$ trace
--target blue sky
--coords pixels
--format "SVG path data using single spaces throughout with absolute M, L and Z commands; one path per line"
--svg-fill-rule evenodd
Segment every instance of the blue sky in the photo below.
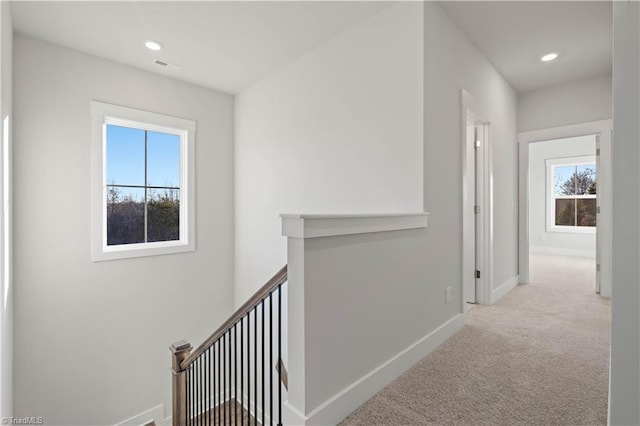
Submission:
M 112 125 L 107 125 L 107 184 L 136 185 L 145 185 L 145 180 L 144 172 L 145 168 L 145 131 Z M 147 131 L 147 184 L 153 186 L 167 186 L 178 187 L 180 182 L 180 138 L 176 135 Z M 121 194 L 125 195 L 129 194 L 138 199 L 142 198 L 143 189 L 127 189 L 121 188 Z
M 578 171 L 579 173 L 586 170 L 595 170 L 595 164 L 582 164 L 584 165 L 579 165 L 555 166 L 553 170 L 554 174 L 554 187 L 555 195 L 565 195 L 560 192 L 559 186 L 561 186 L 566 180 L 570 179 L 574 172 Z

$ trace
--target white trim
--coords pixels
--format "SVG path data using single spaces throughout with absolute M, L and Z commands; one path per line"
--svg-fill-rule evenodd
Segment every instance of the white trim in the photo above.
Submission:
M 334 425 L 339 423 L 355 409 L 362 404 L 443 343 L 461 329 L 465 324 L 465 314 L 458 314 L 427 335 L 417 341 L 356 381 L 352 383 L 311 411 L 306 417 L 285 400 L 283 410 L 285 424 L 308 425 Z
M 91 100 L 90 105 L 92 117 L 92 210 L 91 253 L 92 261 L 98 261 L 195 251 L 195 138 L 196 122 L 189 120 Z M 181 139 L 180 148 L 181 163 L 180 170 L 180 240 L 113 246 L 106 246 L 106 217 L 105 213 L 106 193 L 105 181 L 106 177 L 106 160 L 105 133 L 107 123 L 179 135 Z
M 493 272 L 493 147 L 490 131 L 490 123 L 484 115 L 472 95 L 461 89 L 460 96 L 461 108 L 460 123 L 462 148 L 461 152 L 462 174 L 462 247 L 463 253 L 460 267 L 462 276 L 460 294 L 460 312 L 464 312 L 466 303 L 465 288 L 471 285 L 470 280 L 474 280 L 476 287 L 476 302 L 482 304 L 490 304 Z M 481 125 L 483 130 L 483 142 L 478 151 L 478 172 L 471 176 L 472 171 L 467 165 L 475 161 L 475 148 L 468 143 L 467 136 L 467 126 L 470 122 Z M 474 211 L 476 184 L 479 188 L 480 206 L 479 222 L 481 223 L 477 238 L 474 231 L 476 218 Z M 481 279 L 477 280 L 473 276 L 477 266 L 481 272 Z M 473 257 L 469 251 L 464 248 L 474 247 Z M 476 182 L 476 174 L 481 182 Z
M 612 128 L 612 120 L 608 119 L 606 120 L 602 120 L 569 125 L 545 129 L 524 132 L 518 133 L 517 138 L 519 143 L 531 143 L 559 139 L 570 138 L 598 134 L 606 130 L 610 131 Z
M 161 128 L 171 128 L 184 129 L 192 132 L 196 132 L 196 125 L 195 121 L 142 110 L 91 100 L 91 115 L 100 115 L 113 118 L 121 118 L 126 113 L 127 120 L 136 121 L 157 126 Z
M 391 231 L 421 228 L 426 228 L 428 224 L 428 213 L 420 212 L 421 213 L 393 214 L 351 215 L 316 215 L 284 214 L 280 215 L 282 219 L 282 235 L 293 238 L 310 238 Z
M 538 246 L 530 246 L 530 253 L 568 256 L 577 257 L 596 258 L 596 251 L 594 250 L 570 249 L 554 247 Z
M 163 419 L 164 405 L 160 404 L 150 409 L 131 417 L 114 425 L 117 426 L 136 426 L 145 425 L 154 422 L 157 424 L 164 424 L 166 419 Z
M 598 215 L 598 225 L 597 232 L 600 251 L 598 262 L 601 266 L 598 278 L 601 296 L 611 297 L 611 231 L 612 227 L 611 218 L 612 207 L 611 194 L 611 134 L 613 126 L 612 120 L 608 119 L 520 133 L 517 135 L 519 146 L 519 269 L 520 284 L 529 282 L 529 212 L 528 206 L 529 192 L 529 143 L 591 135 L 598 135 L 600 154 L 598 176 L 599 182 L 598 195 L 601 211 Z
M 495 304 L 497 302 L 502 298 L 510 291 L 518 285 L 519 281 L 519 277 L 517 276 L 512 277 L 506 281 L 501 285 L 495 289 L 492 290 L 491 299 L 491 304 Z

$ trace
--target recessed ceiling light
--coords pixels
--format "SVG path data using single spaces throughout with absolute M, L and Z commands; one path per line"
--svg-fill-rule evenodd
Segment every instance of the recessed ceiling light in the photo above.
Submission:
M 539 59 L 543 62 L 547 62 L 555 60 L 558 56 L 558 53 L 554 52 L 546 54 Z
M 163 45 L 159 42 L 153 40 L 149 40 L 144 43 L 147 48 L 154 51 L 158 51 L 162 49 L 163 47 Z

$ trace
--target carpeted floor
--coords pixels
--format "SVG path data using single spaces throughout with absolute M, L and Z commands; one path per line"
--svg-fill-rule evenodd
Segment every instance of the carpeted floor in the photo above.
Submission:
M 599 297 L 594 291 L 593 259 L 537 255 L 531 258 L 531 283 L 517 287 L 494 306 L 477 306 L 469 311 L 467 326 L 367 402 L 343 421 L 341 425 L 605 425 L 607 418 L 610 312 L 610 301 Z

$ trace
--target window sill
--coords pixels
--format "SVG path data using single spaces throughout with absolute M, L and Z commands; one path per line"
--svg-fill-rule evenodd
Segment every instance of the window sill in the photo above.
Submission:
M 557 226 L 553 227 L 549 227 L 545 230 L 550 233 L 561 233 L 582 234 L 596 234 L 596 227 L 585 227 L 563 226 Z
M 163 255 L 196 251 L 194 244 L 179 242 L 159 242 L 157 243 L 134 244 L 106 247 L 96 250 L 92 254 L 92 261 L 95 262 L 122 259 Z

